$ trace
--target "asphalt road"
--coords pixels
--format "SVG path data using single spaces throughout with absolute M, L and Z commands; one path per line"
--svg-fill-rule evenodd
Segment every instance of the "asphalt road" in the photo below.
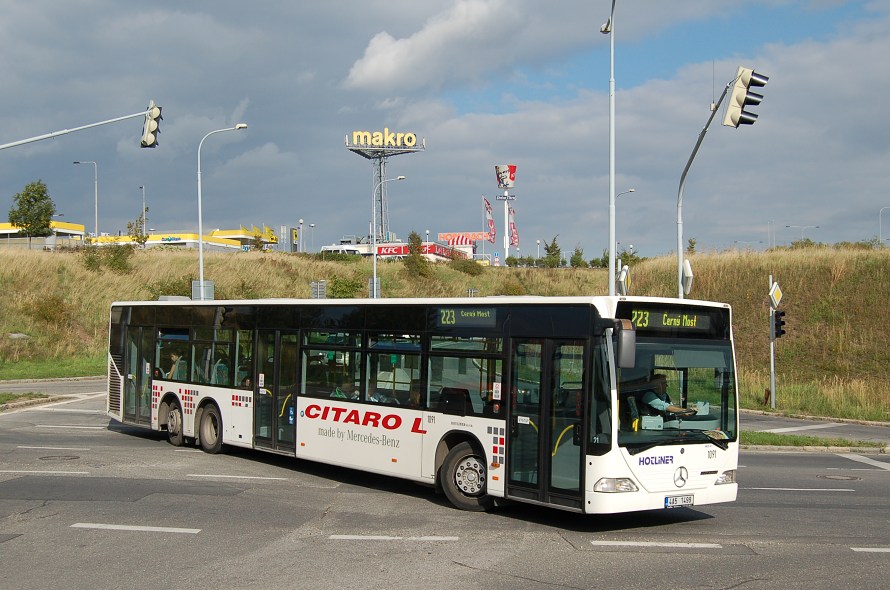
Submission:
M 102 414 L 103 395 L 84 391 L 68 402 L 0 413 L 0 549 L 3 589 L 60 587 L 71 588 L 312 588 L 653 588 L 790 588 L 885 587 L 890 574 L 890 457 L 879 454 L 742 452 L 739 501 L 731 504 L 593 518 L 525 505 L 506 506 L 484 515 L 458 511 L 432 490 L 407 482 L 237 449 L 213 457 L 191 448 L 173 448 L 159 435 L 122 427 Z

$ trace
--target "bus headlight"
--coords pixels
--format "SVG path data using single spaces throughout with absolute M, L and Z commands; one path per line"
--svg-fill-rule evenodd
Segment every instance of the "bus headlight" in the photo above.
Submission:
M 736 470 L 729 470 L 724 472 L 719 476 L 715 482 L 715 485 L 727 484 L 736 483 Z
M 608 493 L 633 492 L 639 491 L 637 486 L 630 478 L 601 478 L 596 483 L 593 488 L 595 492 Z

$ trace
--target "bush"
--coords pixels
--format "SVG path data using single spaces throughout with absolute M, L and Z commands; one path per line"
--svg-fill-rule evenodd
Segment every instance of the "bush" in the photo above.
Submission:
M 480 276 L 484 271 L 483 267 L 475 261 L 467 259 L 455 259 L 450 262 L 451 268 L 471 276 Z
M 357 296 L 364 287 L 363 282 L 359 279 L 352 279 L 348 278 L 334 277 L 330 282 L 327 292 L 329 297 L 337 299 L 344 298 L 353 298 Z

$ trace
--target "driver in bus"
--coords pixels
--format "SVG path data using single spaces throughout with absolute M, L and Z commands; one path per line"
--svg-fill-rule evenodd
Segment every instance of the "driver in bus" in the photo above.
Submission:
M 651 408 L 662 414 L 671 414 L 681 417 L 693 415 L 698 411 L 694 408 L 684 408 L 672 404 L 667 393 L 667 381 L 665 376 L 661 374 L 654 374 L 650 380 L 650 389 L 643 394 L 642 401 Z

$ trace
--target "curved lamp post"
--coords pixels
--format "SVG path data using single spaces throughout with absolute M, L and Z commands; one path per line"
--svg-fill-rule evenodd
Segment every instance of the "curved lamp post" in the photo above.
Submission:
M 202 208 L 201 160 L 201 151 L 204 141 L 211 135 L 227 131 L 233 131 L 247 128 L 247 124 L 240 123 L 232 127 L 211 131 L 204 136 L 199 143 L 197 154 L 197 190 L 198 212 L 198 226 L 199 266 L 199 286 L 200 300 L 204 302 L 205 298 L 204 270 L 203 251 L 203 231 Z

